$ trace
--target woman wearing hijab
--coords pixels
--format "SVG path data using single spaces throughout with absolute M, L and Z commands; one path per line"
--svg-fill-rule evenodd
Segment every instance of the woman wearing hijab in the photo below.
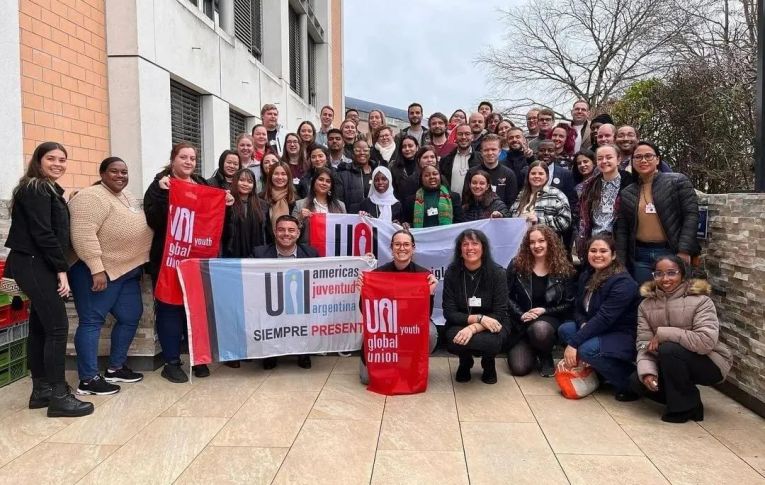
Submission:
M 372 171 L 373 190 L 370 191 L 369 196 L 362 201 L 359 207 L 359 214 L 363 216 L 369 216 L 381 219 L 385 221 L 398 223 L 401 219 L 402 205 L 394 196 L 393 191 L 392 176 L 388 168 L 384 167 L 377 167 Z

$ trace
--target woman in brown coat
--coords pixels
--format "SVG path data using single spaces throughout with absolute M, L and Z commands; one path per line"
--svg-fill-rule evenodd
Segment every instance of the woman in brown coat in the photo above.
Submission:
M 634 391 L 667 405 L 662 421 L 678 423 L 703 420 L 703 405 L 696 385 L 712 385 L 723 381 L 731 367 L 731 355 L 729 349 L 719 341 L 719 322 L 713 301 L 709 298 L 710 284 L 704 280 L 686 278 L 686 268 L 682 259 L 674 255 L 658 257 L 654 265 L 653 280 L 641 285 L 641 295 L 645 298 L 638 310 L 637 349 L 637 372 L 631 377 Z

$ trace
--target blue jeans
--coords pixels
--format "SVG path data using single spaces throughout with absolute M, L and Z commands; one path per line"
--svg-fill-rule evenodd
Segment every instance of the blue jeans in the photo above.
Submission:
M 167 364 L 180 362 L 181 343 L 184 337 L 184 330 L 186 327 L 186 315 L 184 305 L 178 305 L 168 304 L 155 299 L 155 320 L 157 335 L 159 339 L 162 351 L 163 358 Z
M 589 339 L 582 343 L 577 349 L 577 355 L 580 360 L 585 362 L 591 366 L 608 382 L 616 388 L 617 392 L 621 392 L 630 389 L 630 377 L 635 367 L 633 363 L 620 359 L 606 356 L 601 353 L 601 338 L 596 336 Z M 577 332 L 576 323 L 572 321 L 568 321 L 561 325 L 558 331 L 560 339 L 567 344 L 570 340 Z
M 636 282 L 640 285 L 647 281 L 652 280 L 652 274 L 654 261 L 661 256 L 674 254 L 671 249 L 664 247 L 644 247 L 636 245 L 632 271 L 632 275 Z
M 68 275 L 79 320 L 74 340 L 77 357 L 78 372 L 80 380 L 90 380 L 98 374 L 97 358 L 100 333 L 106 317 L 110 312 L 116 319 L 111 334 L 111 343 L 109 367 L 113 369 L 119 369 L 127 361 L 127 353 L 135 335 L 143 310 L 140 284 L 142 272 L 141 268 L 136 268 L 113 281 L 108 281 L 107 287 L 102 291 L 94 293 L 91 289 L 93 282 L 90 270 L 83 262 L 79 261 L 70 270 Z

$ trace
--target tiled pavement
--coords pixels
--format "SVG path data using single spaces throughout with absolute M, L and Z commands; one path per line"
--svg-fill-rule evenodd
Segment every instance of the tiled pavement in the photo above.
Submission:
M 258 363 L 244 363 L 240 369 L 215 366 L 211 377 L 183 385 L 169 383 L 153 372 L 141 384 L 125 385 L 118 395 L 92 398 L 97 408 L 93 416 L 71 420 L 45 418 L 45 411 L 25 409 L 30 386 L 28 378 L 0 390 L 0 484 L 145 484 L 303 483 L 354 484 L 561 484 L 765 484 L 765 421 L 714 390 L 703 388 L 706 416 L 704 422 L 670 425 L 659 421 L 660 407 L 648 402 L 618 403 L 605 390 L 580 401 L 567 401 L 558 394 L 554 380 L 531 376 L 515 379 L 506 372 L 506 364 L 498 362 L 500 383 L 492 386 L 481 384 L 476 367 L 471 384 L 453 384 L 454 359 L 432 357 L 428 393 L 410 396 L 385 397 L 368 392 L 357 382 L 358 358 L 314 357 L 314 368 L 306 372 L 285 358 L 274 371 L 263 371 Z

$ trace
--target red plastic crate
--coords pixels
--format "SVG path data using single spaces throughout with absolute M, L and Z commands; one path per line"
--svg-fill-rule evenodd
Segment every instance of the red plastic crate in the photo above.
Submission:
M 0 307 L 0 328 L 3 328 L 12 324 L 12 312 L 11 305 L 4 305 Z
M 21 308 L 17 309 L 11 309 L 10 320 L 10 324 L 16 324 L 28 320 L 29 316 L 30 300 L 23 300 Z

